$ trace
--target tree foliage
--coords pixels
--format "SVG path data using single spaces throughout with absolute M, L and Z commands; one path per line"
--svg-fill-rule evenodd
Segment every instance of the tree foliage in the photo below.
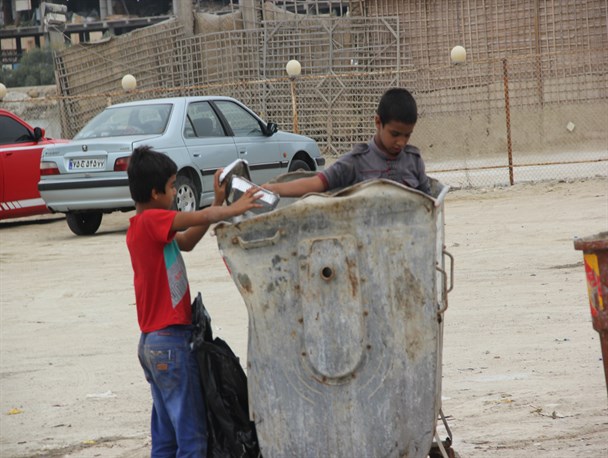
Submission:
M 2 69 L 0 76 L 0 81 L 8 87 L 34 86 L 55 84 L 55 79 L 53 59 L 53 51 L 49 48 L 34 48 L 24 54 L 15 68 L 11 69 Z

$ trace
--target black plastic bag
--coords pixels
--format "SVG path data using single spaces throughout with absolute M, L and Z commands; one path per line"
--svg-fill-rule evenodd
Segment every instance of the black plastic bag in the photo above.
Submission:
M 249 418 L 247 379 L 238 359 L 225 341 L 217 337 L 213 339 L 210 317 L 203 303 L 199 292 L 192 305 L 192 318 L 195 329 L 193 335 L 193 346 L 198 361 L 207 414 L 208 445 L 207 458 L 257 458 L 261 456 L 254 423 Z

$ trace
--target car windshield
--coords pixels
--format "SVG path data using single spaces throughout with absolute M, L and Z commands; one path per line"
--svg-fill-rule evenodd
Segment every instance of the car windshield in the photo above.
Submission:
M 135 105 L 119 107 L 109 107 L 90 121 L 73 139 L 85 139 L 124 136 L 158 134 L 163 133 L 167 125 L 172 106 L 171 104 L 156 104 L 152 105 Z

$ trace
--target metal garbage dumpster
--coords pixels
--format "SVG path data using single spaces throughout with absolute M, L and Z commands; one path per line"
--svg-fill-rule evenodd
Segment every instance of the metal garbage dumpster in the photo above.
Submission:
M 374 180 L 352 186 L 330 195 L 311 194 L 277 210 L 233 223 L 219 223 L 215 229 L 219 248 L 247 307 L 249 318 L 248 357 L 248 384 L 250 409 L 264 457 L 392 457 L 425 458 L 431 449 L 441 402 L 442 317 L 447 305 L 448 278 L 444 266 L 444 198 L 449 188 L 432 180 L 433 197 L 390 181 Z
M 586 275 L 589 300 L 593 328 L 599 333 L 606 384 L 608 392 L 608 232 L 603 232 L 592 236 L 574 239 L 574 249 L 583 251 L 584 263 Z

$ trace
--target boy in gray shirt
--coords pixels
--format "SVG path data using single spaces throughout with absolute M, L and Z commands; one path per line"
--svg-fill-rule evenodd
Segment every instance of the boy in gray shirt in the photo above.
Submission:
M 374 120 L 377 132 L 367 144 L 356 144 L 350 152 L 341 157 L 330 167 L 314 176 L 281 183 L 265 184 L 263 187 L 283 197 L 298 197 L 311 192 L 324 192 L 349 186 L 366 180 L 382 178 L 394 181 L 429 194 L 430 190 L 430 183 L 425 171 L 425 166 L 418 148 L 407 145 L 417 120 L 417 108 L 415 100 L 408 90 L 401 88 L 391 88 L 381 97 Z

